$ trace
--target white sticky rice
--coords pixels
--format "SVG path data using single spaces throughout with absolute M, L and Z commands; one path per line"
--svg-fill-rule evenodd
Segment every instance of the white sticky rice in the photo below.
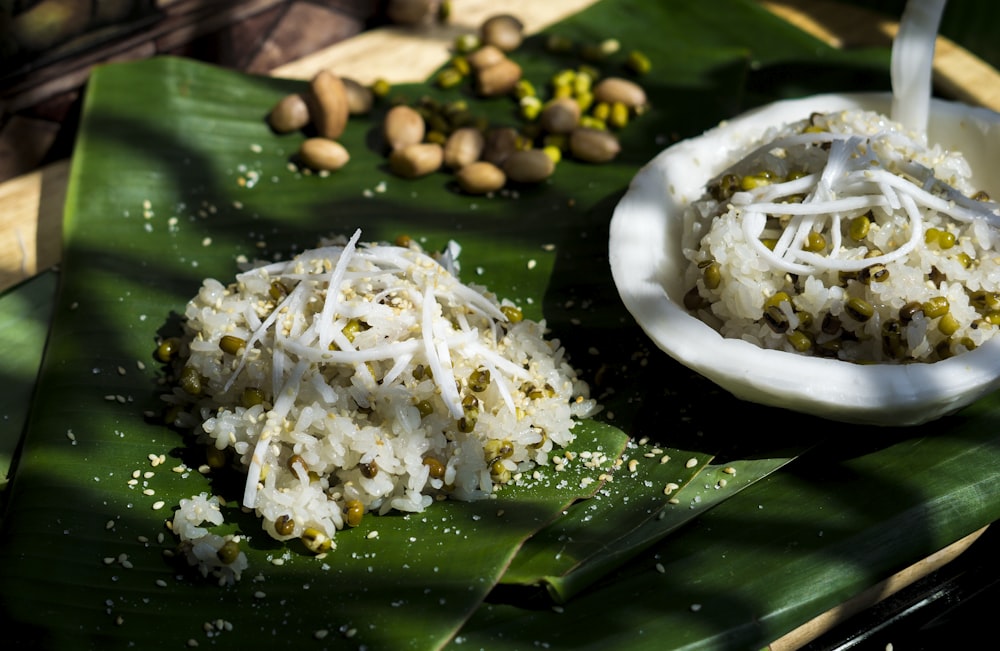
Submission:
M 762 347 L 829 356 L 856 362 L 931 362 L 972 349 L 994 335 L 1000 322 L 1000 260 L 995 250 L 1000 239 L 997 204 L 976 192 L 969 167 L 960 152 L 944 151 L 878 113 L 854 110 L 813 116 L 763 133 L 750 151 L 734 152 L 735 165 L 711 182 L 704 197 L 686 212 L 684 254 L 690 262 L 685 281 L 692 290 L 685 302 L 688 308 L 727 337 L 741 338 Z M 869 305 L 872 313 L 866 320 L 852 307 Z M 944 304 L 947 314 L 936 314 Z
M 594 413 L 596 406 L 556 340 L 545 340 L 545 323 L 522 319 L 519 309 L 478 287 L 460 283 L 449 255 L 439 261 L 413 245 L 358 244 L 359 232 L 349 241 L 341 240 L 306 252 L 289 261 L 261 265 L 242 272 L 228 285 L 209 278 L 185 309 L 186 330 L 175 365 L 181 382 L 166 399 L 184 408 L 178 423 L 195 428 L 202 440 L 219 451 L 227 451 L 246 475 L 242 505 L 255 511 L 269 534 L 280 540 L 299 538 L 316 553 L 329 550 L 336 531 L 356 523 L 362 513 L 420 512 L 441 497 L 472 501 L 490 496 L 499 485 L 538 464 L 546 464 L 551 450 L 572 441 L 575 419 Z

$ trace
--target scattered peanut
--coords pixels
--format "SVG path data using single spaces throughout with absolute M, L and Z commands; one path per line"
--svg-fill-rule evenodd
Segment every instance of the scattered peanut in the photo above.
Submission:
M 270 113 L 268 119 L 270 126 L 278 133 L 289 133 L 303 128 L 310 123 L 309 109 L 305 99 L 302 94 L 290 94 L 279 100 Z
M 301 145 L 298 154 L 302 163 L 312 169 L 333 171 L 338 170 L 348 163 L 350 156 L 345 147 L 336 141 L 320 137 L 307 138 Z
M 341 79 L 330 71 L 323 70 L 316 74 L 311 81 L 309 99 L 310 116 L 318 135 L 331 139 L 336 139 L 341 136 L 346 126 L 348 118 L 348 101 L 346 89 Z
M 484 161 L 477 161 L 462 167 L 456 174 L 456 181 L 461 190 L 469 194 L 480 195 L 500 190 L 506 183 L 506 177 L 503 171 L 494 164 Z
M 383 130 L 384 137 L 391 150 L 398 150 L 414 144 L 420 143 L 424 138 L 426 129 L 424 118 L 414 109 L 405 105 L 397 105 L 388 111 L 384 119 Z
M 416 143 L 394 150 L 389 157 L 389 165 L 392 172 L 397 175 L 406 178 L 418 178 L 434 172 L 441 168 L 443 161 L 443 148 L 435 143 Z
M 603 130 L 585 127 L 576 128 L 570 135 L 569 142 L 570 150 L 574 157 L 582 161 L 592 163 L 603 163 L 611 161 L 617 156 L 621 149 L 620 143 L 613 133 Z

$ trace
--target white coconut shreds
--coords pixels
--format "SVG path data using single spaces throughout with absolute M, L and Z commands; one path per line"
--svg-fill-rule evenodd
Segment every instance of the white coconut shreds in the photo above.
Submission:
M 307 251 L 292 260 L 248 269 L 227 286 L 209 278 L 186 308 L 186 334 L 180 345 L 179 384 L 165 399 L 186 408 L 177 422 L 199 429 L 201 438 L 217 450 L 228 450 L 247 475 L 242 504 L 258 513 L 267 532 L 280 541 L 299 537 L 316 552 L 328 550 L 337 529 L 356 524 L 363 512 L 420 512 L 440 496 L 469 501 L 486 497 L 513 475 L 547 462 L 551 449 L 571 442 L 575 420 L 597 411 L 587 386 L 568 363 L 558 341 L 544 339 L 545 323 L 522 319 L 520 310 L 477 287 L 463 284 L 443 265 L 414 245 L 358 244 L 360 231 L 349 240 Z M 450 246 L 443 262 L 453 269 L 457 246 Z
M 994 335 L 1000 322 L 1000 266 L 995 248 L 1000 240 L 998 205 L 971 186 L 971 169 L 960 152 L 942 150 L 878 113 L 856 110 L 814 116 L 765 133 L 750 152 L 734 153 L 735 165 L 709 183 L 707 194 L 686 212 L 684 254 L 688 258 L 686 307 L 727 337 L 741 338 L 762 347 L 862 362 L 932 362 L 972 349 Z
M 224 520 L 221 510 L 221 505 L 218 497 L 202 493 L 187 499 L 182 498 L 171 522 L 171 529 L 181 542 L 180 547 L 190 565 L 197 567 L 204 577 L 212 576 L 217 578 L 220 585 L 228 585 L 240 580 L 242 572 L 248 567 L 247 555 L 238 550 L 238 544 L 231 535 L 223 537 L 210 532 L 203 524 L 221 525 Z

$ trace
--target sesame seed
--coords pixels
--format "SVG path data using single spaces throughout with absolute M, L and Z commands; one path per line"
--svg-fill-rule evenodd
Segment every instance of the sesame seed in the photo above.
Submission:
M 629 472 L 633 473 L 636 472 L 638 465 L 638 460 L 636 459 L 630 459 L 628 463 L 628 468 Z
M 152 509 L 154 510 L 158 510 L 162 509 L 165 505 L 165 502 L 162 500 L 158 500 L 152 504 Z
M 692 468 L 699 464 L 697 458 L 692 457 L 685 463 L 685 467 L 688 468 Z

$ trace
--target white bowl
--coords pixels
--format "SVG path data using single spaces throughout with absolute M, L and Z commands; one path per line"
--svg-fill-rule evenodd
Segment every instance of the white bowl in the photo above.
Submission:
M 701 135 L 675 144 L 658 155 L 638 173 L 615 210 L 610 228 L 609 256 L 613 277 L 624 304 L 650 338 L 670 356 L 742 399 L 840 421 L 884 425 L 913 425 L 933 420 L 961 408 L 1000 386 L 1000 336 L 974 350 L 936 363 L 864 365 L 761 348 L 741 340 L 726 338 L 683 308 L 684 272 L 687 262 L 680 250 L 682 215 L 687 205 L 702 196 L 707 181 L 735 162 L 731 156 L 770 127 L 806 118 L 813 112 L 861 108 L 888 114 L 892 102 L 889 93 L 820 95 L 770 104 L 725 122 Z M 932 100 L 928 130 L 928 142 L 963 152 L 973 169 L 975 185 L 1000 198 L 1000 113 L 956 103 Z

